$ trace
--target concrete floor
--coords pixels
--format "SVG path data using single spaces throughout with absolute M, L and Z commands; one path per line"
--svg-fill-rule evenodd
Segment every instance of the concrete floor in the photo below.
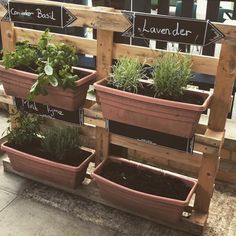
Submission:
M 8 173 L 4 173 L 2 164 L 0 164 L 0 236 L 50 236 L 112 236 L 119 235 L 116 231 L 106 227 L 98 225 L 94 223 L 82 220 L 77 217 L 58 209 L 41 203 L 26 197 L 25 197 L 23 193 L 27 187 L 31 182 L 18 176 Z M 0 156 L 0 163 L 2 159 L 4 155 Z

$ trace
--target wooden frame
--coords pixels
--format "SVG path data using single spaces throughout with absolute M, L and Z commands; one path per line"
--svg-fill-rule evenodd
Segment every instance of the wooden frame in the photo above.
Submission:
M 236 26 L 225 26 L 222 24 L 215 24 L 227 37 L 221 41 L 222 45 L 221 53 L 219 59 L 206 56 L 192 55 L 193 69 L 196 72 L 216 75 L 216 79 L 208 124 L 199 126 L 200 132 L 196 134 L 197 148 L 200 153 L 189 154 L 169 148 L 147 144 L 119 135 L 108 133 L 98 105 L 96 104 L 85 110 L 85 122 L 96 127 L 96 147 L 97 151 L 96 164 L 109 156 L 109 144 L 111 143 L 137 151 L 145 152 L 150 155 L 165 159 L 169 162 L 177 162 L 189 166 L 196 172 L 198 172 L 198 185 L 194 205 L 187 209 L 190 214 L 190 218 L 184 218 L 176 225 L 172 225 L 152 219 L 163 224 L 182 230 L 197 234 L 202 231 L 207 219 L 210 202 L 219 165 L 219 156 L 224 140 L 225 125 L 229 108 L 231 104 L 231 95 L 234 81 L 236 77 Z M 122 32 L 129 27 L 129 23 L 120 11 L 110 8 L 89 7 L 63 3 L 63 5 L 79 18 L 70 26 L 85 26 L 97 29 L 97 40 L 86 39 L 77 37 L 55 34 L 54 41 L 64 41 L 75 46 L 80 52 L 97 56 L 97 64 L 98 80 L 106 77 L 109 73 L 112 60 L 120 57 L 126 55 L 137 57 L 142 61 L 147 58 L 149 63 L 153 63 L 154 59 L 162 53 L 169 53 L 159 50 L 152 50 L 147 48 L 113 43 L 113 32 Z M 26 39 L 33 43 L 42 32 L 33 30 L 14 27 L 13 23 L 5 22 L 1 22 L 1 29 L 4 52 L 14 50 L 15 42 Z M 34 3 L 40 2 L 46 4 L 53 4 L 57 5 L 60 3 L 36 0 Z M 0 20 L 3 16 L 5 11 L 0 5 Z M 20 2 L 29 2 L 27 0 Z

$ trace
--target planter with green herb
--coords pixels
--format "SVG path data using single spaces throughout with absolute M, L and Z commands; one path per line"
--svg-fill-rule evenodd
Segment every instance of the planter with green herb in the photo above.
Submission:
M 72 47 L 68 46 L 63 43 L 51 43 L 51 37 L 48 31 L 45 31 L 42 35 L 37 45 L 32 45 L 26 41 L 17 44 L 15 51 L 8 53 L 3 56 L 3 60 L 0 66 L 1 75 L 0 76 L 0 80 L 3 82 L 4 88 L 7 94 L 15 97 L 24 98 L 48 105 L 72 111 L 84 105 L 88 88 L 95 78 L 97 72 L 87 69 L 74 67 L 77 63 L 78 57 L 77 59 L 76 50 Z
M 151 70 L 150 75 L 147 79 L 145 66 L 139 63 L 136 58 L 121 58 L 113 67 L 110 77 L 95 83 L 95 87 L 101 103 L 102 112 L 105 119 L 112 120 L 123 123 L 183 137 L 190 138 L 194 135 L 201 113 L 206 110 L 211 100 L 211 96 L 208 92 L 196 90 L 190 90 L 185 87 L 190 83 L 191 75 L 191 58 L 178 53 L 169 53 L 159 57 L 153 67 L 149 68 Z
M 17 117 L 17 120 L 19 126 L 12 130 L 8 129 L 8 141 L 2 144 L 1 149 L 7 153 L 13 168 L 17 171 L 34 177 L 43 181 L 47 181 L 68 188 L 75 188 L 80 184 L 81 184 L 85 177 L 87 168 L 94 156 L 95 152 L 92 150 L 81 146 L 81 142 L 79 130 L 76 128 L 53 128 L 40 132 L 40 117 L 24 112 Z

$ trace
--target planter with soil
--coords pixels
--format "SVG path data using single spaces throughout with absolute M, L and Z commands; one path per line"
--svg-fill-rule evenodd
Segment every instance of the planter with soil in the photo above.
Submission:
M 96 76 L 96 71 L 80 68 L 74 68 L 74 73 L 78 75 L 80 79 L 75 82 L 75 88 L 70 88 L 64 89 L 60 87 L 47 86 L 46 89 L 48 93 L 46 96 L 42 95 L 36 96 L 33 100 L 36 102 L 55 107 L 61 108 L 66 110 L 73 111 L 83 106 L 86 100 L 86 97 L 89 86 L 95 80 Z M 26 98 L 29 96 L 29 92 L 32 86 L 37 80 L 38 75 L 33 73 L 28 72 L 15 69 L 8 69 L 6 70 L 4 66 L 0 65 L 0 80 L 2 81 L 6 94 L 15 97 L 22 98 Z
M 185 207 L 188 205 L 197 185 L 197 181 L 191 178 L 176 174 L 153 167 L 142 164 L 122 158 L 109 157 L 106 161 L 102 162 L 95 170 L 92 175 L 99 187 L 102 197 L 128 210 L 135 212 L 140 215 L 144 215 L 150 218 L 156 218 L 174 223 L 180 220 Z
M 184 94 L 188 97 L 197 97 L 197 104 L 193 104 L 184 102 L 185 98 L 181 101 L 175 101 L 147 96 L 145 91 L 140 94 L 137 94 L 117 89 L 107 85 L 107 80 L 104 79 L 95 83 L 94 86 L 97 92 L 101 105 L 102 112 L 105 119 L 112 120 L 119 122 L 144 128 L 187 138 L 191 138 L 193 136 L 200 118 L 201 113 L 206 110 L 209 105 L 212 96 L 209 92 L 197 90 L 195 91 L 189 90 L 185 90 Z M 143 84 L 144 90 L 147 85 Z
M 78 57 L 76 54 L 76 49 L 63 43 L 51 43 L 51 36 L 47 29 L 41 36 L 37 44 L 33 45 L 26 41 L 17 43 L 15 51 L 4 54 L 2 62 L 0 64 L 0 80 L 2 81 L 6 94 L 20 98 L 27 98 L 36 102 L 71 111 L 74 111 L 85 104 L 88 87 L 94 81 L 97 71 L 74 67 L 78 62 Z
M 42 180 L 47 181 L 69 188 L 76 188 L 85 178 L 88 165 L 95 155 L 95 151 L 82 147 L 82 142 L 79 129 L 75 127 L 56 128 L 56 127 L 48 129 L 42 130 L 40 125 L 43 121 L 39 116 L 25 112 L 19 112 L 15 119 L 19 123 L 14 129 L 8 128 L 7 131 L 7 135 L 8 141 L 1 145 L 1 149 L 7 153 L 12 166 L 15 170 L 37 178 Z
M 66 162 L 58 162 L 51 160 L 49 160 L 45 153 L 41 152 L 38 144 L 32 144 L 25 147 L 14 147 L 6 142 L 1 145 L 2 150 L 6 152 L 11 162 L 11 164 L 14 170 L 18 171 L 43 180 L 48 181 L 67 188 L 75 188 L 82 183 L 86 175 L 86 171 L 95 154 L 93 150 L 83 147 L 81 147 L 79 152 L 75 156 L 73 152 L 66 160 Z

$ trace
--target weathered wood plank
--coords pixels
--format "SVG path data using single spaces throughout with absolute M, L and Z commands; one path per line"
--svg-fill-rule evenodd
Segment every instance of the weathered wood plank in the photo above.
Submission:
M 93 39 L 89 39 L 85 38 L 72 36 L 59 34 L 53 33 L 51 33 L 53 36 L 51 41 L 54 43 L 65 43 L 72 46 L 76 48 L 79 53 L 92 55 L 96 55 L 97 53 L 97 41 Z M 35 44 L 37 43 L 43 32 L 43 31 L 34 30 L 30 29 L 15 27 L 15 31 L 16 39 L 17 42 L 20 41 L 28 40 L 30 43 Z
M 7 105 L 12 105 L 13 107 L 14 103 L 13 100 L 11 96 L 1 94 L 0 97 L 0 103 L 9 104 Z
M 220 157 L 216 154 L 204 154 L 202 160 L 201 166 L 199 171 L 198 180 L 198 185 L 196 190 L 196 194 L 195 198 L 194 207 L 198 212 L 207 213 L 209 210 L 210 203 L 214 188 L 214 185 L 216 176 L 219 166 Z
M 97 75 L 98 73 L 97 80 L 98 80 L 102 79 L 108 76 L 110 72 L 112 63 L 113 53 L 113 32 L 109 31 L 99 30 L 97 30 Z
M 135 150 L 144 152 L 153 155 L 161 156 L 163 158 L 170 160 L 176 160 L 181 163 L 186 164 L 186 163 L 190 166 L 199 167 L 201 162 L 201 154 L 196 153 L 192 154 L 177 150 L 162 146 L 158 145 L 154 145 L 145 143 L 144 142 L 118 135 L 114 134 L 110 134 L 110 142 L 113 144 L 128 148 Z
M 220 152 L 220 147 L 221 149 L 224 140 L 224 136 L 225 132 L 217 132 L 209 129 L 208 128 L 204 134 L 195 134 L 195 148 L 199 151 L 204 152 L 202 153 L 216 154 Z
M 218 66 L 214 89 L 214 92 L 212 100 L 211 109 L 209 117 L 208 127 L 213 130 L 220 131 L 224 130 L 230 105 L 231 105 L 231 97 L 234 81 L 236 78 L 236 45 L 222 44 L 221 52 Z
M 4 54 L 15 50 L 16 40 L 14 27 L 14 23 L 8 22 L 1 22 L 1 32 L 2 40 L 3 52 Z M 15 107 L 13 105 L 9 105 L 9 113 L 11 116 L 11 128 L 13 128 L 17 126 L 16 118 L 17 116 L 16 111 L 17 111 Z
M 166 53 L 166 51 L 155 49 L 150 49 L 143 47 L 121 44 L 116 44 L 116 42 L 113 46 L 113 54 L 112 56 L 115 60 L 124 56 L 128 56 L 132 55 L 134 57 L 138 57 L 141 62 L 146 62 L 152 64 L 155 62 L 155 58 L 162 55 L 164 53 Z M 51 42 L 63 42 L 76 48 L 80 53 L 93 55 L 97 55 L 97 45 L 96 40 L 83 38 L 79 37 L 64 35 L 52 33 L 53 37 Z M 193 71 L 200 73 L 210 74 L 211 75 L 215 75 L 218 62 L 217 58 L 206 56 L 192 55 L 193 67 Z M 35 30 L 16 27 L 15 29 L 16 37 L 16 41 L 23 41 L 27 39 L 31 44 L 36 44 L 39 38 L 43 32 Z
M 107 132 L 104 128 L 96 127 L 96 150 L 95 165 L 98 165 L 103 159 L 107 159 L 109 154 L 109 142 L 110 136 L 109 132 Z

